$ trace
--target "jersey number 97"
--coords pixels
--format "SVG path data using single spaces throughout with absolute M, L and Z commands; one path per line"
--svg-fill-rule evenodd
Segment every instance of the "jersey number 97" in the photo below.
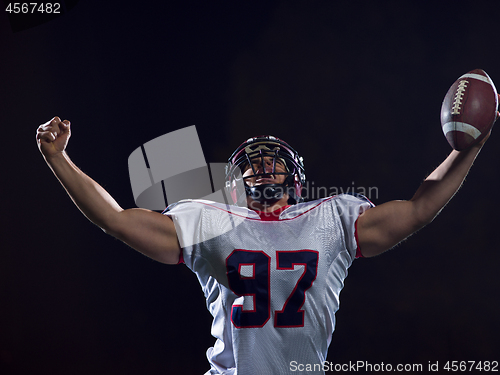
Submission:
M 253 296 L 253 310 L 244 310 L 242 305 L 232 305 L 231 320 L 236 328 L 253 328 L 264 327 L 271 315 L 270 306 L 271 294 L 270 290 L 271 258 L 262 251 L 256 251 L 236 249 L 226 260 L 227 275 L 230 289 L 238 296 Z M 316 278 L 319 252 L 311 250 L 301 250 L 297 251 L 276 251 L 277 270 L 294 270 L 295 266 L 304 266 L 303 271 L 292 291 L 289 295 L 281 310 L 274 312 L 274 326 L 282 328 L 304 326 L 304 312 L 302 308 L 305 302 L 306 292 L 312 285 Z M 250 268 L 249 276 L 243 276 L 241 271 L 245 267 Z

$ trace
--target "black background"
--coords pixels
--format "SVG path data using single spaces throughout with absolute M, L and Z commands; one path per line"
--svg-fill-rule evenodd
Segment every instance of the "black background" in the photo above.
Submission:
M 140 145 L 162 134 L 196 124 L 207 162 L 224 162 L 237 145 L 250 136 L 269 133 L 286 140 L 304 156 L 308 179 L 320 187 L 377 187 L 378 196 L 370 196 L 375 203 L 410 198 L 424 177 L 451 152 L 440 128 L 439 115 L 442 98 L 455 79 L 476 67 L 486 70 L 494 81 L 500 81 L 497 1 L 407 1 L 223 2 L 109 1 L 83 0 L 65 14 L 41 25 L 14 32 L 4 7 L 0 13 L 1 193 L 2 198 L 0 268 L 0 374 L 152 374 L 201 374 L 209 368 L 204 353 L 214 340 L 210 335 L 211 320 L 195 276 L 185 267 L 161 265 L 139 254 L 100 231 L 79 213 L 41 158 L 35 142 L 36 127 L 56 115 L 72 121 L 72 137 L 67 151 L 79 167 L 105 187 L 123 207 L 135 207 L 128 177 L 127 156 Z M 500 296 L 497 204 L 499 144 L 495 131 L 479 156 L 463 188 L 432 224 L 384 256 L 356 261 L 346 282 L 328 360 L 340 364 L 361 360 L 374 364 L 424 364 L 457 360 L 500 360 Z

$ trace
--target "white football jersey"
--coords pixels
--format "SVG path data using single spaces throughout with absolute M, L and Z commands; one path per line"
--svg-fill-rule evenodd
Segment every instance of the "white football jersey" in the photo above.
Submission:
M 216 340 L 215 345 L 206 352 L 211 368 L 206 374 L 274 375 L 291 373 L 292 365 L 322 365 L 325 360 L 335 324 L 335 313 L 339 307 L 339 295 L 349 268 L 357 253 L 355 226 L 358 216 L 372 205 L 366 198 L 343 194 L 336 196 L 286 207 L 274 215 L 258 213 L 249 209 L 200 200 L 181 201 L 164 212 L 173 219 L 182 249 L 183 262 L 197 275 L 206 299 L 207 307 L 213 317 L 212 333 Z

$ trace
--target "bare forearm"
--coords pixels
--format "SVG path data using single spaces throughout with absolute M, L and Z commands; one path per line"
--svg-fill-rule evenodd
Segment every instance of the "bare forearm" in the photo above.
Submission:
M 115 218 L 116 220 L 116 215 L 123 210 L 105 189 L 84 173 L 73 163 L 65 152 L 63 152 L 45 160 L 65 189 L 73 201 L 84 215 L 91 221 L 103 229 L 107 231 Z
M 462 184 L 481 148 L 480 146 L 476 146 L 467 150 L 459 152 L 454 150 L 449 155 L 424 181 L 411 200 L 414 204 L 415 214 L 418 219 L 424 223 L 431 222 L 434 218 L 455 194 Z

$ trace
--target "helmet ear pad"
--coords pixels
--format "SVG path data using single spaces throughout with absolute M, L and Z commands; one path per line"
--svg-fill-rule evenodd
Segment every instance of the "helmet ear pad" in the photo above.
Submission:
M 303 199 L 301 195 L 302 191 L 302 182 L 298 174 L 296 173 L 290 175 L 286 178 L 284 183 L 287 187 L 287 191 L 289 196 L 289 203 L 292 204 L 303 202 Z

